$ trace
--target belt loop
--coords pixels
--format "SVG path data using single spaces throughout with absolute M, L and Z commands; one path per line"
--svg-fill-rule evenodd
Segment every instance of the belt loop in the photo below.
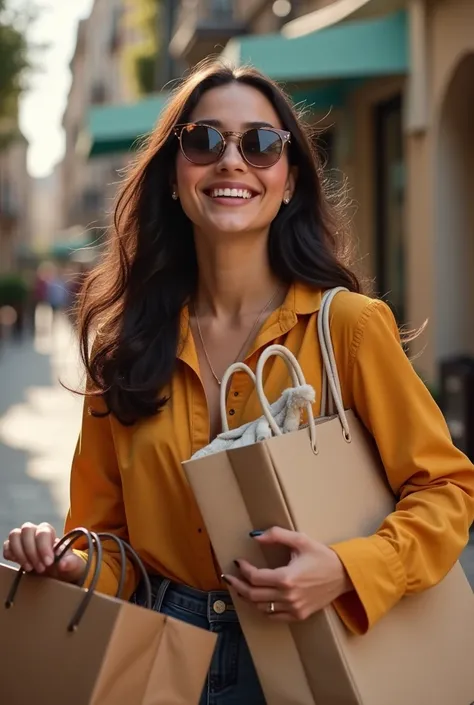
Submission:
M 161 612 L 165 596 L 167 591 L 171 584 L 171 581 L 167 579 L 163 579 L 158 588 L 153 608 L 154 611 Z

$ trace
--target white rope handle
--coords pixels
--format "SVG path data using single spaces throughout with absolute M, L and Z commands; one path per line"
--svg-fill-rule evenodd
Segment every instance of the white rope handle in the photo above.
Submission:
M 220 388 L 220 405 L 221 423 L 223 432 L 229 431 L 229 427 L 227 417 L 227 411 L 226 407 L 227 399 L 227 389 L 231 378 L 236 371 L 243 371 L 247 373 L 256 387 L 256 376 L 250 367 L 246 364 L 242 362 L 236 362 L 228 367 L 222 378 Z
M 330 308 L 333 300 L 338 293 L 347 289 L 343 287 L 338 287 L 326 292 L 323 297 L 318 317 L 318 335 L 322 358 L 323 369 L 321 411 L 321 415 L 332 414 L 336 411 L 342 426 L 345 439 L 350 442 L 351 434 L 343 403 L 341 387 L 330 329 Z M 277 356 L 283 359 L 287 366 L 291 375 L 293 386 L 305 385 L 306 381 L 302 370 L 296 357 L 286 347 L 279 345 L 272 345 L 265 349 L 259 358 L 255 375 L 248 365 L 242 362 L 236 362 L 227 369 L 221 381 L 220 400 L 221 424 L 224 432 L 229 431 L 227 416 L 227 390 L 229 382 L 233 374 L 238 371 L 245 371 L 256 386 L 258 397 L 265 417 L 275 435 L 283 435 L 272 415 L 270 405 L 265 394 L 263 386 L 263 372 L 264 366 L 270 357 Z M 312 448 L 317 453 L 316 434 L 316 427 L 310 402 L 306 405 Z
M 294 386 L 300 385 L 301 386 L 306 385 L 306 381 L 302 369 L 293 353 L 285 347 L 280 345 L 272 345 L 265 349 L 258 360 L 256 371 L 256 378 L 257 394 L 266 419 L 275 436 L 284 435 L 273 417 L 269 403 L 264 391 L 263 384 L 263 372 L 264 366 L 270 357 L 275 356 L 282 358 L 286 364 L 290 372 Z M 316 434 L 316 428 L 311 403 L 307 402 L 305 405 L 307 413 L 312 448 L 314 452 L 317 452 Z
M 318 317 L 318 334 L 321 351 L 323 366 L 321 413 L 322 416 L 333 413 L 335 407 L 344 432 L 344 437 L 347 441 L 351 440 L 350 430 L 343 403 L 341 387 L 330 329 L 330 308 L 333 300 L 338 293 L 342 291 L 348 291 L 343 287 L 338 287 L 326 292 L 323 297 L 320 311 Z

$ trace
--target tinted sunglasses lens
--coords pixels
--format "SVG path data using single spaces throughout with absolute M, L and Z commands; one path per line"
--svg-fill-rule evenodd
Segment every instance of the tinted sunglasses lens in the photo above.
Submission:
M 278 133 L 270 129 L 264 129 L 258 128 L 247 131 L 242 138 L 242 152 L 249 164 L 259 167 L 268 167 L 277 163 L 281 156 L 283 147 L 283 141 Z
M 187 159 L 196 164 L 203 165 L 210 164 L 217 161 L 222 153 L 223 145 L 223 139 L 219 132 L 214 128 L 201 125 L 191 125 L 183 128 L 181 135 L 181 143 L 183 152 Z

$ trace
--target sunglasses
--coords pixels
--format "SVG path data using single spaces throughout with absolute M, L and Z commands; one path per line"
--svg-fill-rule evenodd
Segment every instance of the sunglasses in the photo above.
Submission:
M 175 135 L 178 137 L 182 154 L 189 161 L 197 165 L 209 165 L 218 162 L 223 156 L 227 146 L 227 138 L 232 137 L 236 138 L 239 151 L 243 159 L 251 166 L 257 168 L 269 168 L 277 163 L 283 154 L 285 144 L 291 144 L 291 132 L 268 127 L 251 128 L 242 133 L 230 131 L 220 132 L 217 128 L 203 124 L 190 123 L 182 125 L 177 125 L 174 129 Z

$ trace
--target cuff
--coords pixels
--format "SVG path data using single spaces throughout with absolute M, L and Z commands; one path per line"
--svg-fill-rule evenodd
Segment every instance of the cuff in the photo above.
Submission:
M 347 628 L 353 633 L 359 635 L 364 634 L 402 598 L 406 591 L 406 578 L 403 566 L 396 551 L 388 541 L 376 534 L 369 537 L 352 539 L 331 546 L 341 561 L 353 585 L 353 590 L 341 596 L 333 604 L 339 616 Z
M 96 592 L 102 593 L 111 596 L 115 596 L 118 588 L 118 580 L 111 566 L 104 559 L 100 568 L 100 573 L 98 582 L 96 588 Z M 84 588 L 89 588 L 95 570 L 96 560 L 94 555 L 91 568 L 84 584 Z M 88 559 L 88 552 L 75 549 L 72 551 L 86 562 Z

